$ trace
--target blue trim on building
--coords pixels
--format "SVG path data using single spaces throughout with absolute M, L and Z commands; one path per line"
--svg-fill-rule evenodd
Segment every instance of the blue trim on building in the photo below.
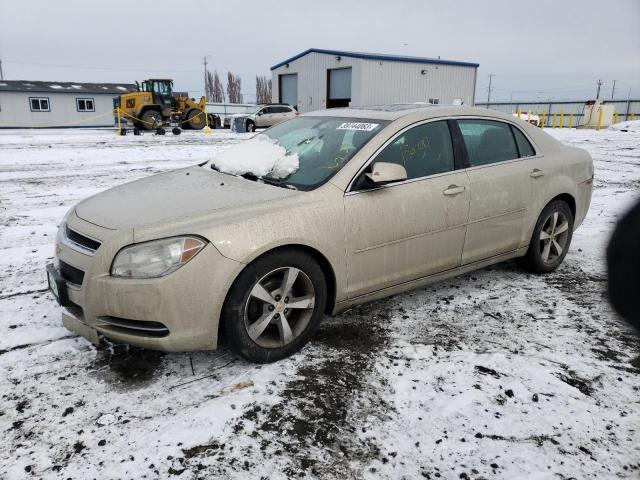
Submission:
M 353 52 L 311 48 L 277 64 L 272 66 L 270 70 L 274 70 L 298 59 L 310 53 L 317 53 L 363 59 L 371 60 L 403 62 L 427 64 L 437 64 L 458 66 L 479 67 L 478 63 L 455 61 L 421 57 L 402 56 L 394 55 L 370 53 L 358 52 Z

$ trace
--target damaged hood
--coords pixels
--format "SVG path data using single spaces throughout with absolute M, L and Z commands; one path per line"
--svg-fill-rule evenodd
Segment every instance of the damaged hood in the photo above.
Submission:
M 138 228 L 198 219 L 223 211 L 227 213 L 231 210 L 263 205 L 268 202 L 300 194 L 296 191 L 256 182 L 218 172 L 207 167 L 193 167 L 155 175 L 116 187 L 89 198 L 79 203 L 75 209 L 78 217 L 91 223 L 110 229 Z

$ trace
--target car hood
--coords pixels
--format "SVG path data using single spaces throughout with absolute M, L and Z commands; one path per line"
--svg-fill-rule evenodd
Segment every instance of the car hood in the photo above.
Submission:
M 141 228 L 146 226 L 199 219 L 218 211 L 228 211 L 233 209 L 260 205 L 300 193 L 293 190 L 247 180 L 243 178 L 217 172 L 207 167 L 194 166 L 149 177 L 116 187 L 91 197 L 79 203 L 75 208 L 77 217 L 107 229 Z

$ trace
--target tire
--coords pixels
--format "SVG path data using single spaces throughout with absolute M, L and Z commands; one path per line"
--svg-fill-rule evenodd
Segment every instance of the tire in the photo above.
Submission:
M 215 115 L 209 114 L 208 117 L 208 122 L 209 126 L 211 129 L 215 129 L 219 128 L 219 124 L 218 123 L 217 118 Z
M 543 210 L 539 217 L 533 232 L 530 244 L 526 255 L 520 259 L 521 266 L 526 270 L 533 273 L 549 273 L 555 271 L 565 258 L 571 242 L 574 224 L 573 212 L 565 201 L 555 200 L 548 204 Z
M 269 363 L 288 357 L 302 348 L 310 339 L 318 327 L 323 317 L 327 299 L 326 279 L 320 266 L 313 258 L 295 249 L 281 249 L 259 258 L 244 269 L 235 281 L 225 301 L 222 317 L 224 333 L 228 346 L 233 352 L 250 361 L 258 363 Z M 297 307 L 291 308 L 295 301 Z M 286 284 L 292 284 L 287 290 Z
M 256 127 L 254 122 L 252 121 L 247 121 L 246 128 L 247 132 L 253 133 L 254 132 Z
M 172 131 L 173 135 L 180 135 L 181 133 L 181 129 L 177 127 L 173 127 Z
M 163 122 L 162 116 L 160 112 L 156 110 L 148 110 L 144 112 L 141 118 L 142 122 L 141 127 L 146 130 L 152 130 L 162 126 Z
M 188 112 L 187 119 L 187 123 L 191 129 L 196 130 L 201 130 L 205 125 L 205 120 L 204 115 L 202 111 L 195 109 L 193 109 Z

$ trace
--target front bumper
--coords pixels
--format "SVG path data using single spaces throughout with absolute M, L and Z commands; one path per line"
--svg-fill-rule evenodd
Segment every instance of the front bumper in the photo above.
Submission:
M 242 264 L 222 256 L 214 246 L 209 244 L 191 261 L 176 271 L 164 277 L 153 279 L 127 279 L 112 277 L 109 273 L 113 258 L 119 249 L 132 243 L 132 233 L 105 229 L 80 219 L 72 212 L 65 221 L 70 229 L 99 240 L 101 244 L 92 256 L 63 241 L 56 244 L 56 254 L 59 265 L 69 270 L 69 266 L 84 274 L 80 284 L 66 280 L 66 293 L 68 300 L 63 318 L 64 326 L 93 342 L 101 335 L 117 343 L 123 343 L 139 347 L 167 351 L 183 351 L 212 350 L 217 348 L 219 319 L 226 294 L 231 284 L 242 268 Z

